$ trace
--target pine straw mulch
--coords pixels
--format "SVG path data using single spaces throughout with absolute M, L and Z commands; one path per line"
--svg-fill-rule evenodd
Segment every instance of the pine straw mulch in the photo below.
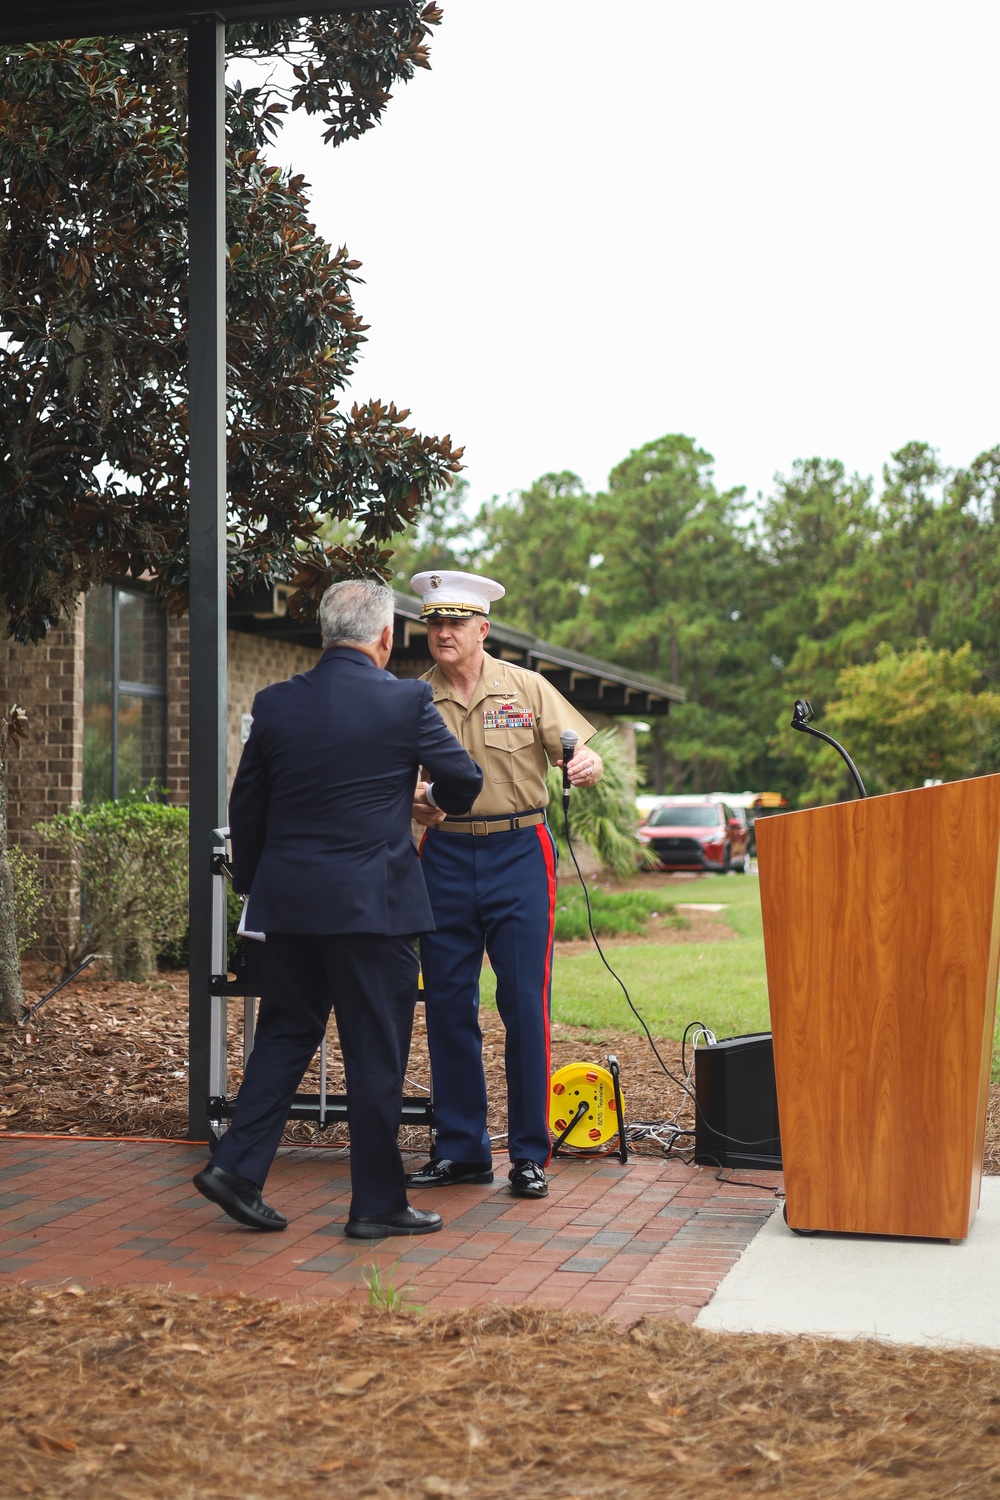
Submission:
M 52 998 L 26 1027 L 0 1027 L 0 1132 L 183 1138 L 187 1132 L 187 972 L 171 971 L 146 984 L 113 980 L 95 964 Z M 552 1068 L 572 1062 L 605 1062 L 609 1052 L 618 1056 L 629 1124 L 677 1120 L 683 1127 L 692 1127 L 694 1115 L 681 1088 L 663 1072 L 644 1035 L 553 1024 Z M 507 1128 L 503 1061 L 504 1029 L 496 1012 L 482 1009 L 484 1063 L 490 1102 L 489 1130 L 495 1136 Z M 426 1088 L 429 1072 L 423 1009 L 417 1006 L 406 1093 L 417 1098 Z M 333 1124 L 323 1132 L 309 1122 L 295 1122 L 284 1132 L 285 1143 L 344 1146 L 348 1139 L 346 1124 Z M 986 1173 L 1000 1174 L 1000 1084 L 990 1085 L 984 1163 Z M 43 964 L 25 964 L 25 999 L 36 1001 L 55 982 Z M 657 1039 L 657 1051 L 676 1078 L 682 1078 L 681 1047 L 674 1041 Z M 331 1025 L 328 1088 L 331 1093 L 344 1090 L 335 1030 Z M 240 1057 L 241 1001 L 229 1002 L 230 1060 Z M 428 1143 L 425 1129 L 403 1130 L 400 1143 L 409 1151 L 423 1153 Z M 687 941 L 687 929 L 663 928 L 656 940 L 663 942 Z M 313 1065 L 302 1089 L 318 1091 L 318 1067 Z M 639 1154 L 663 1154 L 654 1141 L 637 1144 Z M 241 1074 L 235 1066 L 230 1072 L 229 1094 L 234 1096 Z M 576 944 L 557 944 L 557 950 L 572 952 Z
M 129 1289 L 85 1291 L 73 1287 L 0 1290 L 0 1451 L 4 1495 L 133 1500 L 265 1500 L 299 1493 L 368 1496 L 572 1500 L 611 1495 L 637 1500 L 774 1493 L 795 1500 L 841 1495 L 868 1500 L 1000 1494 L 1000 1360 L 985 1351 L 951 1351 L 796 1337 L 724 1335 L 644 1320 L 625 1332 L 603 1322 L 523 1307 L 425 1317 L 319 1303 L 296 1304 Z
M 182 971 L 164 973 L 148 984 L 112 980 L 94 965 L 49 1001 L 26 1027 L 0 1028 L 0 1132 L 184 1138 L 187 1130 L 187 1025 L 188 975 Z M 605 1061 L 610 1051 L 619 1057 L 629 1122 L 665 1120 L 679 1111 L 689 1125 L 684 1092 L 662 1072 L 644 1037 L 554 1025 L 552 1043 L 553 1068 L 576 1061 Z M 494 1135 L 507 1128 L 503 1061 L 504 1029 L 496 1012 L 484 1008 L 481 1016 L 490 1107 L 489 1128 Z M 418 1005 L 406 1093 L 418 1097 L 430 1079 L 423 1008 Z M 346 1125 L 336 1123 L 322 1133 L 309 1122 L 294 1122 L 284 1134 L 286 1143 L 344 1145 L 347 1141 Z M 328 1091 L 341 1092 L 344 1086 L 334 1026 L 329 1032 Z M 26 998 L 33 1001 L 51 985 L 42 966 L 25 965 Z M 242 1001 L 230 1001 L 230 1060 L 239 1059 Z M 657 1043 L 665 1064 L 679 1077 L 682 1057 L 676 1042 Z M 409 1128 L 400 1137 L 407 1149 L 423 1153 L 428 1141 L 423 1128 Z M 313 1065 L 302 1090 L 318 1091 L 318 1067 Z M 241 1073 L 231 1067 L 229 1095 L 234 1095 Z

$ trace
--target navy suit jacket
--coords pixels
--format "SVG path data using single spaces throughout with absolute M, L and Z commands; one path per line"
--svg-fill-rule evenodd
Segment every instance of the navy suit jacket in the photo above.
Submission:
M 449 814 L 469 811 L 482 786 L 482 772 L 446 726 L 424 681 L 395 678 L 360 651 L 340 647 L 327 650 L 314 669 L 263 689 L 254 700 L 252 726 L 233 785 L 229 809 L 235 890 L 250 894 L 245 923 L 249 931 L 313 934 L 373 933 L 395 936 L 433 930 L 434 924 L 419 859 L 411 834 L 410 811 L 419 766 L 425 766 L 433 780 L 435 802 Z

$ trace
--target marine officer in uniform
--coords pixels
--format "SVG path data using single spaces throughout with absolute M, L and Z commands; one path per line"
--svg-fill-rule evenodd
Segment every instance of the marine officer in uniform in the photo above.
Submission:
M 580 744 L 566 772 L 573 787 L 592 787 L 602 775 L 602 759 L 585 745 L 596 731 L 541 674 L 486 654 L 490 605 L 506 592 L 492 579 L 451 570 L 415 574 L 410 585 L 421 598 L 434 667 L 424 676 L 447 726 L 484 771 L 483 789 L 468 815 L 451 816 L 434 806 L 433 784 L 418 783 L 413 818 L 422 825 L 421 860 L 437 928 L 420 942 L 436 1126 L 435 1156 L 406 1180 L 410 1188 L 493 1181 L 478 1005 L 484 949 L 495 973 L 497 1007 L 504 1024 L 511 1192 L 520 1197 L 543 1197 L 547 1192 L 545 1169 L 551 1153 L 547 1114 L 550 1068 L 549 1018 L 556 890 L 556 854 L 545 814 L 547 765 L 562 765 L 561 731 L 575 730 Z

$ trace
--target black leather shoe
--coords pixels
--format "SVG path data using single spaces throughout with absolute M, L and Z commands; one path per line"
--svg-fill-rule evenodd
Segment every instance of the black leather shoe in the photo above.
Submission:
M 542 1198 L 548 1194 L 548 1186 L 543 1168 L 532 1160 L 519 1160 L 512 1165 L 509 1174 L 510 1191 L 516 1196 L 535 1198 Z
M 489 1184 L 494 1181 L 491 1164 L 458 1162 L 436 1157 L 416 1171 L 406 1175 L 406 1183 L 409 1188 L 427 1188 L 463 1184 Z
M 220 1207 L 229 1217 L 248 1227 L 265 1231 L 285 1230 L 288 1222 L 284 1215 L 270 1207 L 263 1201 L 260 1188 L 250 1180 L 210 1165 L 197 1174 L 192 1181 L 201 1194 Z
M 379 1239 L 390 1236 L 399 1236 L 430 1233 L 442 1229 L 442 1217 L 434 1212 L 421 1211 L 408 1206 L 395 1214 L 380 1216 L 365 1216 L 347 1219 L 343 1232 L 350 1237 L 366 1239 Z

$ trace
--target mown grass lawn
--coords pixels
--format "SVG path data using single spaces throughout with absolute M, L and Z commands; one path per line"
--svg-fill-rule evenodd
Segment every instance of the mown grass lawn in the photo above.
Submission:
M 627 917 L 620 930 L 635 932 L 635 920 L 645 908 L 666 911 L 668 903 L 724 903 L 718 918 L 738 934 L 735 940 L 706 943 L 654 943 L 607 947 L 606 956 L 655 1036 L 679 1040 L 689 1022 L 701 1022 L 720 1038 L 770 1030 L 758 877 L 731 875 L 693 880 L 684 884 L 664 884 L 662 901 L 647 892 L 625 893 Z M 575 955 L 557 954 L 553 982 L 553 1020 L 568 1024 L 615 1031 L 642 1031 L 620 988 L 594 951 Z M 1000 1082 L 1000 1016 L 998 1012 L 991 1078 Z M 492 970 L 483 970 L 482 1001 L 493 1006 L 494 984 Z M 613 894 L 600 893 L 598 899 L 606 912 L 614 906 Z M 579 921 L 571 911 L 572 928 L 563 935 L 576 937 Z
M 655 1036 L 679 1039 L 690 1021 L 702 1022 L 720 1038 L 770 1029 L 757 877 L 732 875 L 664 885 L 662 897 L 654 906 L 663 913 L 669 903 L 724 903 L 726 908 L 718 917 L 738 934 L 735 940 L 704 943 L 654 943 L 607 947 L 606 956 Z M 557 954 L 553 982 L 553 1020 L 603 1030 L 642 1030 L 621 990 L 595 951 L 575 955 Z M 491 970 L 484 969 L 482 987 L 483 1003 L 493 1004 L 494 982 Z

